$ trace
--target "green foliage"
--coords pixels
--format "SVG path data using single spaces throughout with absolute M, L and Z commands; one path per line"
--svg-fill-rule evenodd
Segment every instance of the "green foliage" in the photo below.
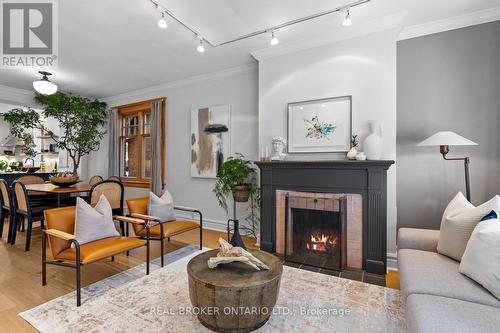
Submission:
M 27 130 L 36 129 L 41 130 L 52 138 L 56 146 L 60 149 L 65 149 L 73 162 L 73 174 L 75 174 L 83 156 L 87 155 L 92 151 L 98 150 L 101 142 L 106 132 L 104 128 L 107 117 L 106 103 L 96 100 L 92 100 L 84 97 L 71 95 L 60 92 L 50 95 L 45 95 L 37 94 L 35 100 L 45 108 L 41 114 L 30 108 L 28 110 L 14 109 L 4 114 L 4 119 L 9 122 L 12 126 L 11 134 L 25 141 L 25 149 L 28 149 L 33 143 L 33 139 Z M 60 137 L 54 136 L 54 131 L 44 125 L 44 118 L 52 118 L 56 119 L 61 127 L 62 132 Z
M 357 134 L 353 134 L 351 140 L 351 144 L 352 148 L 357 148 L 359 144 L 359 141 L 357 140 L 358 136 Z
M 217 198 L 219 204 L 227 213 L 228 211 L 227 199 L 232 190 L 236 186 L 240 186 L 245 185 L 249 187 L 250 194 L 257 192 L 256 167 L 253 162 L 249 160 L 245 160 L 243 155 L 239 154 L 230 157 L 221 165 L 214 190 L 213 191 Z

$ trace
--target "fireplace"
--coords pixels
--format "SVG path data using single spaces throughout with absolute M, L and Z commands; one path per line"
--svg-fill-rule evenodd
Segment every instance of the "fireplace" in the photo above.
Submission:
M 284 205 L 279 208 L 285 211 L 284 218 L 280 221 L 284 226 L 284 240 L 283 253 L 285 261 L 326 269 L 340 271 L 346 268 L 347 262 L 347 231 L 348 195 L 339 195 L 315 193 L 287 192 L 280 192 L 281 196 L 284 197 Z
M 344 160 L 310 161 L 286 160 L 288 161 L 256 162 L 260 169 L 261 201 L 261 249 L 269 252 L 285 255 L 285 241 L 288 247 L 289 239 L 285 229 L 285 215 L 288 214 L 293 219 L 291 208 L 316 209 L 338 205 L 335 200 L 324 200 L 320 198 L 314 203 L 315 196 L 328 196 L 338 194 L 347 194 L 348 209 L 347 226 L 347 268 L 364 270 L 369 273 L 386 274 L 386 246 L 387 226 L 386 222 L 387 212 L 386 190 L 387 186 L 387 170 L 394 161 L 385 160 L 371 161 L 348 161 Z M 295 205 L 290 195 L 290 211 L 284 209 L 285 204 L 284 195 L 292 192 L 309 193 L 309 197 L 305 204 Z

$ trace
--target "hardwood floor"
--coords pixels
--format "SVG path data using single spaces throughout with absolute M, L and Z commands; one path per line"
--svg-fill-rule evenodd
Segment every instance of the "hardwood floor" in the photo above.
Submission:
M 75 273 L 73 269 L 48 265 L 47 270 L 47 286 L 41 287 L 41 234 L 39 229 L 34 229 L 32 237 L 31 252 L 24 252 L 25 232 L 18 233 L 18 238 L 14 246 L 6 244 L 8 226 L 5 222 L 3 238 L 0 245 L 0 332 L 37 332 L 17 314 L 21 312 L 73 291 L 75 287 Z M 129 257 L 122 255 L 116 256 L 114 262 L 108 259 L 82 267 L 82 286 L 86 286 L 144 262 L 145 254 L 144 248 L 132 251 Z M 195 230 L 172 238 L 165 246 L 167 252 L 174 251 L 188 244 L 198 244 L 199 233 Z M 205 229 L 203 237 L 205 247 L 214 248 L 218 247 L 217 241 L 219 237 L 226 237 L 225 233 Z M 153 241 L 151 247 L 152 259 L 160 256 L 159 242 Z M 397 277 L 397 274 L 388 274 L 387 281 L 389 286 L 396 287 Z M 245 238 L 245 243 L 250 249 L 255 248 L 255 239 Z

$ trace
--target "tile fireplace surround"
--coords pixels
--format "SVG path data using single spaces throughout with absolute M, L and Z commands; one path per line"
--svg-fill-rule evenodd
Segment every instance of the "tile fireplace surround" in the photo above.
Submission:
M 286 161 L 256 162 L 260 169 L 261 203 L 261 249 L 273 253 L 283 252 L 283 228 L 278 226 L 284 218 L 278 213 L 282 195 L 287 192 L 291 193 L 295 192 L 308 193 L 312 196 L 330 194 L 349 194 L 348 204 L 353 211 L 347 225 L 348 231 L 346 236 L 354 242 L 348 250 L 347 266 L 353 268 L 361 268 L 369 273 L 386 274 L 387 202 L 386 196 L 387 186 L 387 169 L 395 162 L 391 160 L 353 161 L 343 160 L 315 161 L 308 161 L 288 160 Z M 359 243 L 361 231 L 361 257 L 359 253 L 360 248 Z M 357 221 L 361 214 L 361 225 Z

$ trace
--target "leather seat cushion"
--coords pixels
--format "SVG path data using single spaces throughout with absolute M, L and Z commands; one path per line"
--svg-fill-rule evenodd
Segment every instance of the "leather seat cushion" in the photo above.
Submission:
M 80 262 L 84 264 L 99 260 L 114 255 L 136 248 L 140 247 L 145 245 L 147 241 L 131 237 L 121 237 L 118 236 L 114 237 L 110 237 L 84 244 L 80 246 Z M 75 262 L 76 252 L 75 248 L 67 248 L 59 253 L 54 259 Z
M 169 237 L 199 228 L 199 224 L 192 221 L 177 220 L 169 222 L 163 224 L 163 229 L 164 237 Z M 160 237 L 161 233 L 160 225 L 156 224 L 150 228 L 150 235 L 154 237 Z M 146 236 L 146 229 L 144 228 L 135 232 L 139 236 Z

